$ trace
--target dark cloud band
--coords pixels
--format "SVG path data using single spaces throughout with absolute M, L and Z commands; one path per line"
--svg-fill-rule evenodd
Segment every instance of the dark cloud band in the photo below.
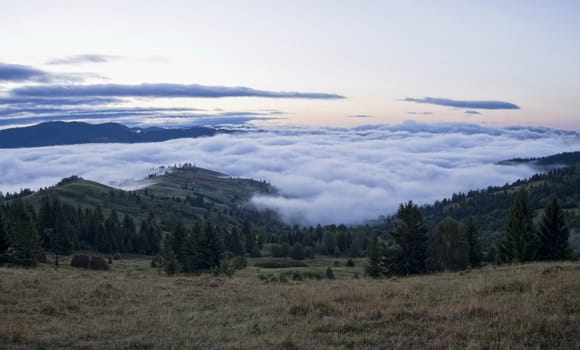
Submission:
M 52 97 L 60 98 L 79 97 L 140 97 L 163 98 L 185 98 L 189 97 L 204 98 L 245 97 L 286 98 L 309 99 L 343 99 L 344 96 L 328 93 L 292 92 L 278 92 L 274 91 L 258 90 L 246 87 L 207 86 L 195 84 L 188 85 L 174 84 L 149 84 L 131 85 L 109 84 L 97 84 L 95 85 L 65 85 L 31 86 L 13 89 L 10 93 L 14 96 L 29 97 L 43 97 L 47 98 Z
M 478 101 L 456 100 L 444 98 L 431 98 L 433 97 L 417 98 L 407 97 L 401 101 L 436 105 L 459 108 L 476 109 L 486 109 L 490 110 L 505 109 L 521 109 L 518 105 L 508 102 L 502 101 Z

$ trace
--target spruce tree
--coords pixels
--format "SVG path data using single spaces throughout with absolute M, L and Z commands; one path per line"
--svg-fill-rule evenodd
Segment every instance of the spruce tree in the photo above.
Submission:
M 256 244 L 256 238 L 254 234 L 252 233 L 250 224 L 248 220 L 246 218 L 243 223 L 242 230 L 242 234 L 244 238 L 245 242 L 245 250 L 248 254 L 249 253 L 253 251 Z
M 16 199 L 12 204 L 9 213 L 9 218 L 7 228 L 11 248 L 11 254 L 10 261 L 18 265 L 33 267 L 37 265 L 37 255 L 40 250 L 40 239 L 37 228 L 34 221 L 33 209 L 25 206 L 21 199 Z
M 184 244 L 185 240 L 187 234 L 185 226 L 181 217 L 176 224 L 171 236 L 171 242 L 172 248 L 178 260 L 183 266 L 184 262 L 184 257 L 182 252 L 182 248 Z
M 523 262 L 532 261 L 535 257 L 537 244 L 533 221 L 533 211 L 531 207 L 527 190 L 522 186 L 517 193 L 515 198 L 508 218 L 508 222 L 504 236 L 502 240 L 498 245 L 497 257 L 499 263 Z
M 465 269 L 469 264 L 469 246 L 467 240 L 463 234 L 459 229 L 459 225 L 457 221 L 449 217 L 438 224 L 436 233 L 433 235 L 429 249 L 428 268 L 435 270 L 458 270 Z
M 9 242 L 8 235 L 6 228 L 6 218 L 3 211 L 2 205 L 0 205 L 0 264 L 3 260 L 4 253 L 5 253 L 9 246 Z
M 469 262 L 471 267 L 479 267 L 481 264 L 483 254 L 481 244 L 478 237 L 478 231 L 472 216 L 469 216 L 466 221 L 464 227 L 464 234 L 466 239 L 469 246 Z
M 369 243 L 368 247 L 368 251 L 367 266 L 365 267 L 366 273 L 369 277 L 376 278 L 380 277 L 384 273 L 381 265 L 382 253 L 378 241 L 377 237 L 374 237 Z
M 539 226 L 538 239 L 538 251 L 537 258 L 540 260 L 564 260 L 571 258 L 571 251 L 568 240 L 569 236 L 569 232 L 565 222 L 564 214 L 556 197 L 552 196 L 549 203 L 544 212 Z
M 417 205 L 410 201 L 405 205 L 401 204 L 396 214 L 397 220 L 397 224 L 395 230 L 391 232 L 391 236 L 395 241 L 399 248 L 399 252 L 388 264 L 388 274 L 403 275 L 415 274 L 424 272 L 426 268 L 425 263 L 428 238 L 427 237 L 427 229 L 424 224 L 422 215 Z
M 244 248 L 243 248 L 240 236 L 236 227 L 233 227 L 230 234 L 229 235 L 228 239 L 227 250 L 233 254 L 235 256 L 243 256 L 244 254 Z
M 182 267 L 178 260 L 176 255 L 172 247 L 172 242 L 170 238 L 166 238 L 163 245 L 162 258 L 163 258 L 162 262 L 163 270 L 169 275 L 173 275 L 182 272 Z

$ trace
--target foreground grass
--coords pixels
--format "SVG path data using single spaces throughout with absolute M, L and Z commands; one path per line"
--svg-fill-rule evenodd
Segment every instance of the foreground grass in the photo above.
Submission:
M 407 348 L 460 349 L 515 349 L 526 348 L 569 349 L 580 348 L 580 263 L 549 263 L 483 269 L 466 273 L 452 273 L 388 280 L 348 279 L 313 281 L 285 284 L 263 283 L 254 278 L 166 277 L 146 268 L 132 269 L 122 265 L 108 272 L 85 271 L 65 267 L 57 271 L 47 266 L 34 270 L 0 268 L 0 349 L 192 349 L 344 349 Z

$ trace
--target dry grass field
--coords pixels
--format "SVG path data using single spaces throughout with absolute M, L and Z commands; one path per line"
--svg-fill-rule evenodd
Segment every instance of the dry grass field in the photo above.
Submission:
M 378 280 L 341 278 L 330 280 L 278 283 L 264 283 L 248 272 L 233 278 L 204 276 L 196 277 L 168 277 L 146 267 L 145 261 L 139 267 L 119 264 L 109 272 L 87 271 L 65 267 L 58 270 L 47 266 L 36 269 L 0 268 L 0 349 L 409 349 L 418 348 L 441 349 L 580 349 L 580 263 L 540 263 L 407 278 Z

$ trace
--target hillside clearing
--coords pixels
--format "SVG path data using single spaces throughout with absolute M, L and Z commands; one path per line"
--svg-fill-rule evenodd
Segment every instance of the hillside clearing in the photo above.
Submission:
M 37 269 L 0 268 L 0 348 L 13 349 L 94 349 L 98 348 L 117 349 L 238 349 L 271 348 L 287 349 L 342 348 L 370 349 L 379 348 L 510 348 L 580 348 L 580 263 L 538 263 L 532 264 L 396 279 L 346 279 L 281 283 L 264 283 L 246 273 L 232 279 L 208 276 L 190 277 L 166 277 L 151 269 L 116 268 L 106 272 L 80 270 L 67 267 L 56 270 L 47 266 Z

